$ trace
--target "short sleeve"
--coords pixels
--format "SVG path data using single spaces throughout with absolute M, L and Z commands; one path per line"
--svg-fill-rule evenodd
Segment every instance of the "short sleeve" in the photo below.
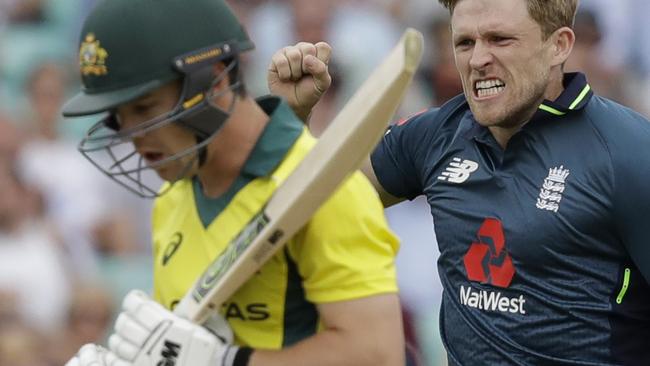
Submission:
M 306 298 L 313 303 L 322 303 L 349 300 L 385 293 L 397 293 L 397 286 L 394 259 L 398 249 L 398 242 L 396 236 L 389 229 L 383 213 L 383 208 L 376 193 L 367 179 L 361 173 L 357 172 L 347 180 L 341 188 L 321 207 L 310 221 L 289 244 L 289 254 L 295 262 L 303 282 Z
M 437 129 L 435 118 L 439 109 L 435 108 L 421 113 L 393 125 L 389 128 L 377 147 L 371 155 L 371 161 L 374 172 L 383 189 L 395 197 L 413 199 L 422 194 L 423 188 L 422 180 L 423 164 L 429 152 L 428 147 L 432 146 L 433 130 Z

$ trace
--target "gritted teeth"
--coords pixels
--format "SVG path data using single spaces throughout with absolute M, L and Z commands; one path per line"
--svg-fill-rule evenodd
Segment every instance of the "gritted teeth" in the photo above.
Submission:
M 476 93 L 479 98 L 498 94 L 505 89 L 505 83 L 498 79 L 486 79 L 488 80 L 483 80 L 475 82 L 475 87 Z
M 484 80 L 478 81 L 475 83 L 475 87 L 477 90 L 484 89 L 489 89 L 489 88 L 505 86 L 504 82 L 498 79 L 487 79 L 489 80 Z

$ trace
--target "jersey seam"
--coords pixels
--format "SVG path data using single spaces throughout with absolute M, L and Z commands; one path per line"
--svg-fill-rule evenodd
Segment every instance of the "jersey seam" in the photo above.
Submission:
M 316 303 L 323 303 L 348 300 L 360 298 L 370 295 L 377 295 L 391 293 L 397 293 L 398 289 L 397 285 L 393 284 L 389 289 L 385 286 L 380 286 L 383 288 L 379 288 L 372 286 L 370 287 L 366 286 L 362 289 L 358 289 L 358 285 L 377 284 L 385 284 L 385 280 L 393 280 L 394 276 L 386 275 L 384 276 L 379 276 L 368 279 L 367 278 L 362 281 L 353 282 L 342 285 L 330 286 L 326 288 L 313 289 L 309 289 L 309 294 L 306 295 L 309 301 Z M 343 296 L 334 296 L 329 298 L 320 295 L 324 294 L 329 294 L 333 293 L 338 294 L 342 292 L 349 291 L 352 288 L 354 293 L 347 293 Z M 328 298 L 323 301 L 323 297 Z
M 594 122 L 589 112 L 585 109 L 585 117 L 592 127 L 594 131 L 605 148 L 606 151 L 609 158 L 608 165 L 609 175 L 611 178 L 611 197 L 615 197 L 617 183 L 613 160 L 614 160 L 607 140 L 601 132 L 598 127 Z M 617 206 L 615 200 L 611 200 L 611 206 L 612 212 L 617 212 Z M 614 223 L 617 229 L 620 229 L 618 224 L 614 219 Z

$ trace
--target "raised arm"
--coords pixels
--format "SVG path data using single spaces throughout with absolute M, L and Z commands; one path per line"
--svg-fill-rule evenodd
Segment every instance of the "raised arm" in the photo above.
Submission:
M 308 122 L 312 109 L 331 85 L 331 77 L 328 70 L 328 65 L 331 53 L 331 46 L 323 41 L 315 44 L 301 42 L 293 46 L 289 46 L 279 50 L 273 55 L 269 68 L 267 78 L 269 89 L 272 94 L 283 97 L 294 111 L 304 122 Z

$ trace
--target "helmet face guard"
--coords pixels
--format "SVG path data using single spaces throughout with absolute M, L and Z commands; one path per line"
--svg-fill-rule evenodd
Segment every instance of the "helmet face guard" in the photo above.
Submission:
M 235 91 L 243 87 L 239 72 L 236 51 L 230 43 L 224 43 L 219 45 L 198 50 L 178 57 L 173 60 L 174 68 L 183 75 L 183 84 L 179 101 L 171 111 L 127 129 L 121 129 L 115 110 L 109 112 L 108 116 L 94 124 L 80 143 L 78 149 L 88 160 L 107 176 L 134 193 L 144 198 L 154 198 L 164 193 L 177 181 L 187 176 L 195 164 L 202 165 L 205 159 L 205 148 L 221 129 L 233 110 L 237 99 L 236 94 L 226 111 L 213 104 L 213 100 L 229 91 Z M 176 123 L 190 130 L 196 136 L 197 144 L 151 164 L 146 164 L 144 158 L 138 154 L 132 142 L 134 138 L 166 126 L 171 123 Z M 157 192 L 161 182 L 154 170 L 189 156 L 193 156 L 185 164 L 179 173 L 162 192 Z M 214 86 L 222 81 L 228 75 L 235 75 L 228 88 L 213 94 Z M 217 76 L 213 76 L 214 63 L 230 60 L 225 69 Z

